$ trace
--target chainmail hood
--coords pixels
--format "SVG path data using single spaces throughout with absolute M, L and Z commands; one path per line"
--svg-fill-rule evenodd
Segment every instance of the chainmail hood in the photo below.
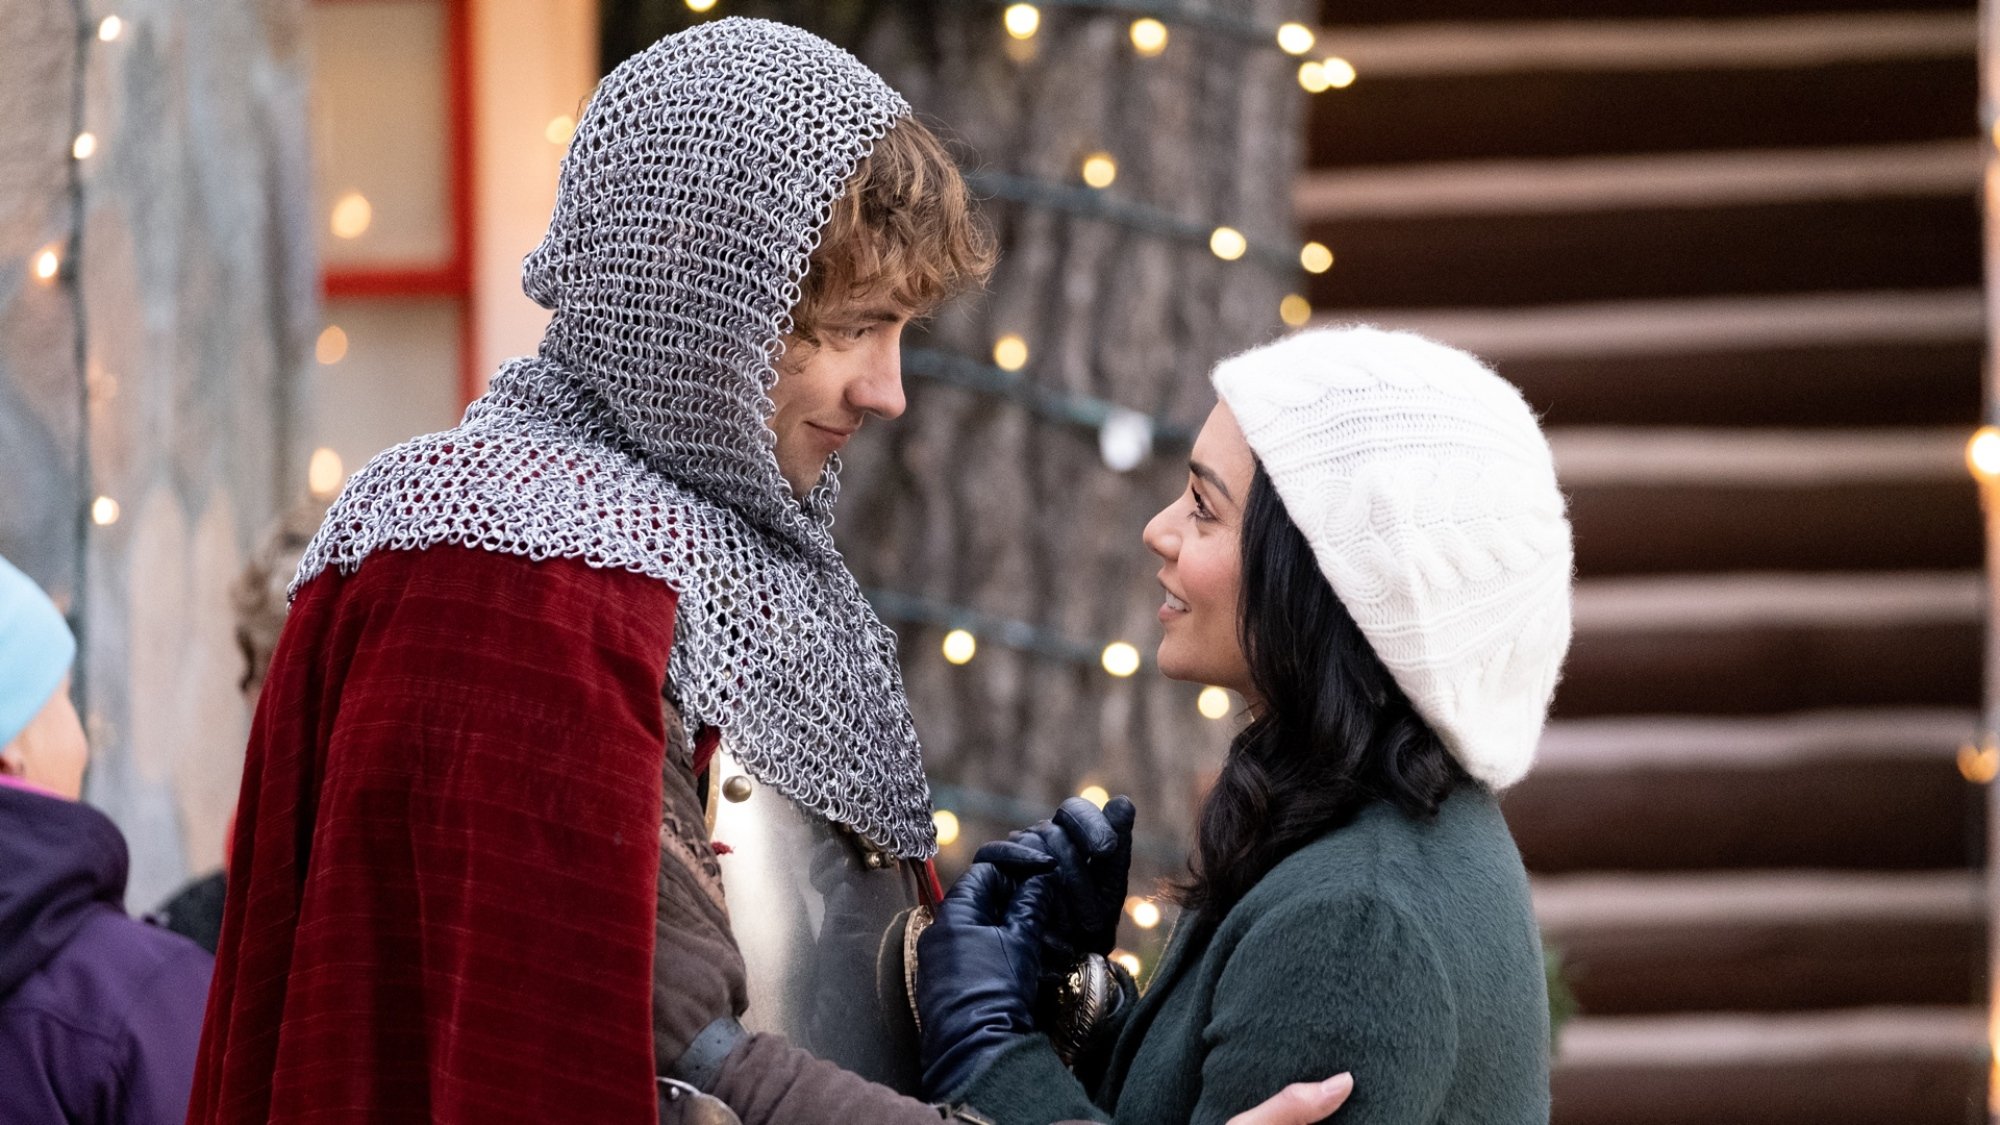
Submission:
M 658 577 L 680 595 L 668 690 L 689 727 L 714 726 L 747 772 L 804 806 L 909 859 L 936 852 L 929 793 L 890 634 L 870 608 L 831 540 L 837 457 L 805 500 L 794 499 L 778 468 L 768 394 L 811 253 L 849 176 L 877 139 L 910 111 L 903 99 L 848 53 L 799 29 L 760 20 L 723 19 L 668 37 L 613 70 L 591 99 L 565 157 L 551 226 L 523 267 L 526 293 L 554 314 L 537 356 L 507 362 L 455 429 L 414 439 L 378 455 L 349 482 L 305 556 L 293 590 L 329 566 L 351 573 L 371 551 L 455 544 L 537 559 L 562 557 Z

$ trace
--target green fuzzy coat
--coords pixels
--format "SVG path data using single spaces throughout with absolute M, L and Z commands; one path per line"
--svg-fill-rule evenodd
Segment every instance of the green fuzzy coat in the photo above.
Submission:
M 1062 1065 L 1044 1036 L 1028 1036 L 997 1056 L 956 1098 L 1002 1125 L 1040 1125 L 1076 1119 L 1134 1125 L 1219 1124 L 1290 1084 L 1352 1071 L 1357 1087 L 1332 1125 L 1427 1125 L 1431 1123 L 1546 1123 L 1549 1118 L 1549 1028 L 1544 965 L 1524 868 L 1492 793 L 1469 785 L 1448 798 L 1435 822 L 1414 822 L 1386 803 L 1368 807 L 1350 824 L 1297 851 L 1272 870 L 1215 926 L 1191 915 L 1183 920 L 1143 998 L 1130 1008 L 1107 1057 L 1086 1084 Z

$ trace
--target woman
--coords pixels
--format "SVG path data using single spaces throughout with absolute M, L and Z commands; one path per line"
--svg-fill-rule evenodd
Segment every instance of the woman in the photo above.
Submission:
M 1528 770 L 1570 636 L 1571 539 L 1548 445 L 1518 392 L 1470 356 L 1410 334 L 1348 328 L 1307 332 L 1222 363 L 1213 376 L 1220 400 L 1196 441 L 1186 491 L 1146 527 L 1145 542 L 1163 561 L 1159 666 L 1167 676 L 1240 691 L 1251 714 L 1202 810 L 1184 918 L 1145 996 L 1121 1005 L 1107 1047 L 1069 1071 L 1036 1021 L 1035 992 L 1044 972 L 1065 972 L 1064 953 L 1106 953 L 1124 895 L 1130 805 L 1067 804 L 1056 820 L 984 849 L 920 940 L 918 983 L 928 1089 L 1006 1125 L 1085 1119 L 1125 1123 L 1220 1122 L 1283 1084 L 1350 1069 L 1354 1086 L 1341 1123 L 1547 1122 L 1549 1112 L 1546 983 L 1525 873 L 1493 795 Z

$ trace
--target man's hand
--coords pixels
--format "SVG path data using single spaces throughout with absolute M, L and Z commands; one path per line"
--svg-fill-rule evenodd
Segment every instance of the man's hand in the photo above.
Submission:
M 1312 1125 L 1327 1118 L 1346 1101 L 1353 1088 L 1353 1080 L 1350 1074 L 1343 1073 L 1323 1082 L 1298 1083 L 1285 1088 L 1262 1104 L 1231 1118 L 1226 1125 Z

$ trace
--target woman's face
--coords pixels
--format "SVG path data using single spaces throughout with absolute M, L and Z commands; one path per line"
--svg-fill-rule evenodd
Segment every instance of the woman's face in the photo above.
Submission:
M 1148 547 L 1164 561 L 1158 576 L 1167 596 L 1158 613 L 1165 629 L 1157 653 L 1159 668 L 1170 678 L 1216 685 L 1237 691 L 1255 704 L 1255 696 L 1239 635 L 1241 570 L 1240 537 L 1243 507 L 1255 470 L 1254 456 L 1227 405 L 1217 403 L 1194 443 L 1186 489 L 1147 524 L 1143 537 Z

